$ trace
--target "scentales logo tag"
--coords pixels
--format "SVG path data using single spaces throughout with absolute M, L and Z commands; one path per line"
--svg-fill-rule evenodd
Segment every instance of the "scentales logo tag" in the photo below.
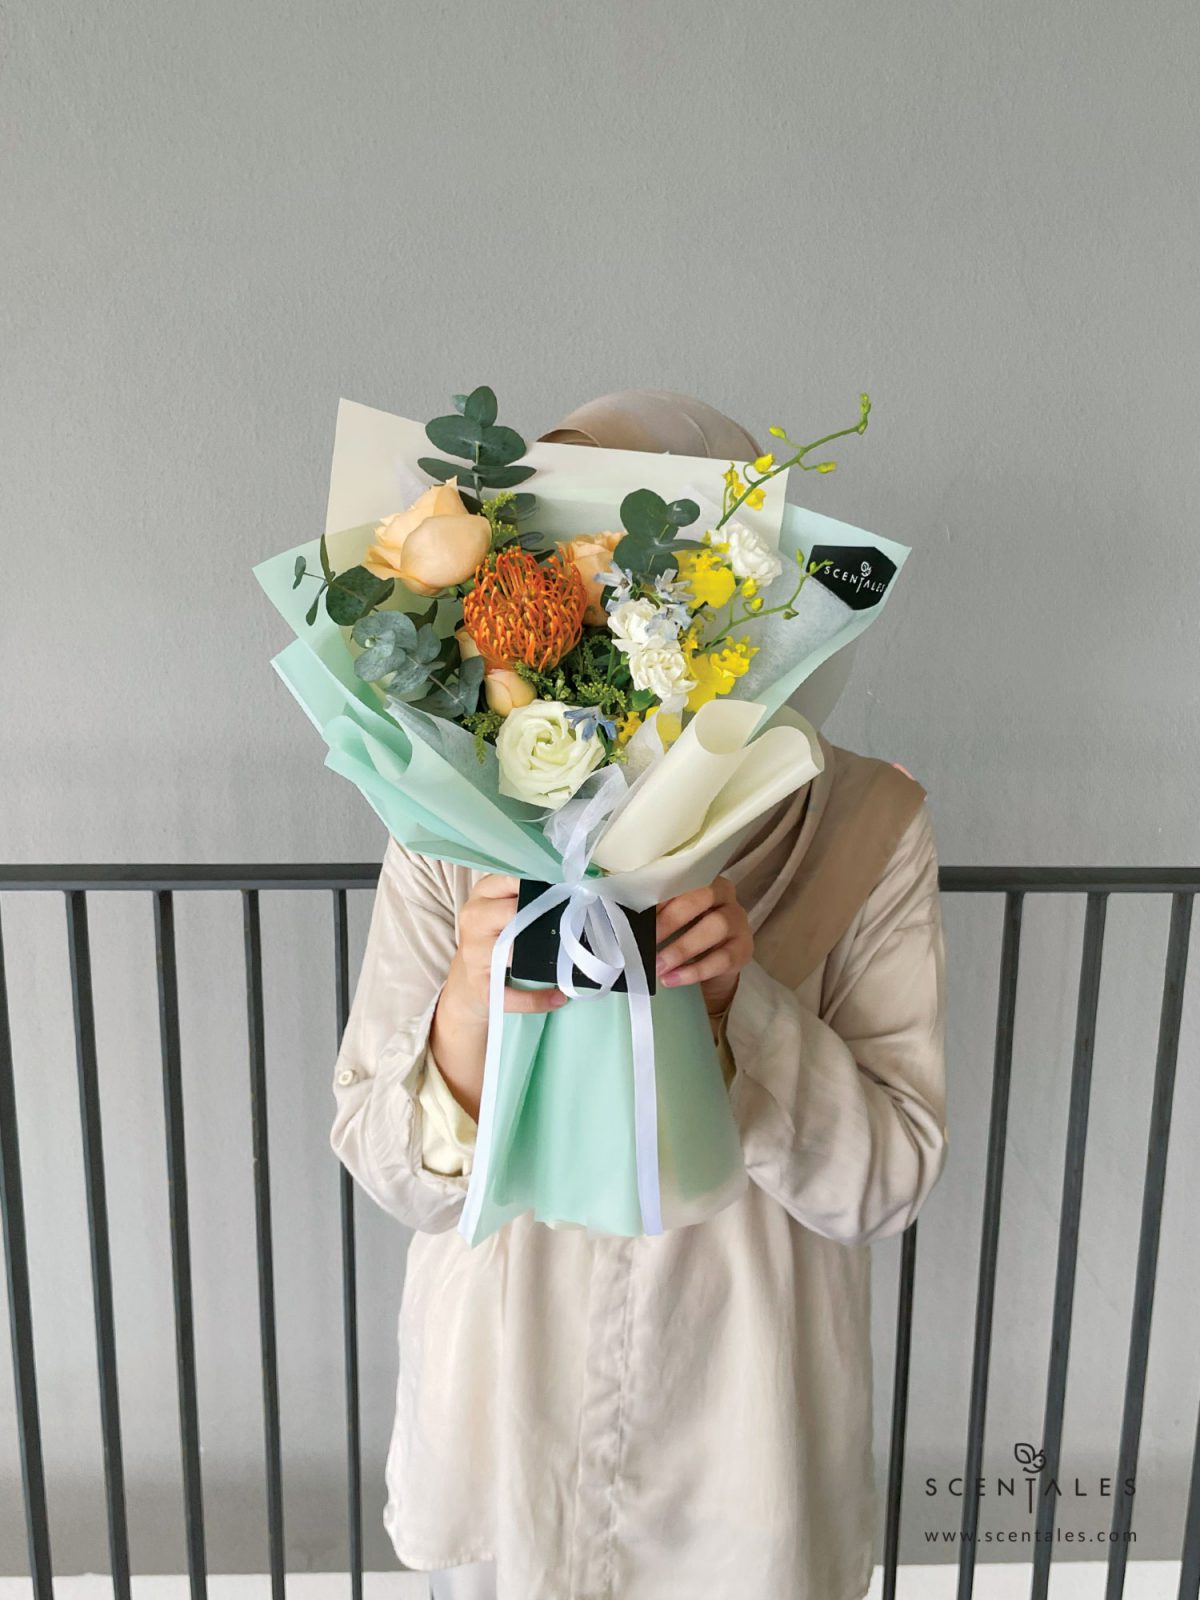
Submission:
M 1117 1485 L 1109 1476 L 1092 1479 L 1048 1477 L 1042 1480 L 1046 1463 L 1044 1451 L 1027 1442 L 1016 1442 L 1012 1454 L 1022 1470 L 1023 1478 L 1013 1474 L 979 1478 L 974 1486 L 980 1496 L 994 1495 L 1000 1498 L 1024 1498 L 1031 1514 L 1037 1501 L 1043 1498 L 1082 1500 L 1093 1496 L 1103 1500 L 1111 1499 L 1115 1494 L 1132 1500 L 1137 1486 L 1132 1475 Z M 931 1497 L 940 1494 L 943 1488 L 954 1498 L 962 1498 L 966 1489 L 961 1476 L 942 1482 L 934 1476 L 925 1480 L 925 1494 Z
M 871 546 L 815 545 L 810 553 L 810 565 L 816 565 L 815 577 L 853 610 L 870 609 L 881 601 L 897 570 L 895 563 L 884 553 Z

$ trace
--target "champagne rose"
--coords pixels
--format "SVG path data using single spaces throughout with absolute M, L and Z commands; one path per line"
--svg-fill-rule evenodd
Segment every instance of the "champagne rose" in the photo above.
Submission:
M 485 516 L 468 513 L 453 478 L 446 483 L 430 488 L 405 511 L 387 517 L 375 528 L 375 542 L 368 550 L 362 564 L 378 578 L 393 578 L 418 594 L 430 596 L 470 578 L 491 546 L 491 529 Z
M 587 597 L 587 605 L 583 619 L 585 623 L 601 627 L 608 619 L 603 603 L 605 590 L 597 575 L 611 569 L 615 549 L 624 535 L 623 531 L 580 536 L 568 541 L 559 541 L 559 547 L 564 557 L 576 567 L 584 581 Z

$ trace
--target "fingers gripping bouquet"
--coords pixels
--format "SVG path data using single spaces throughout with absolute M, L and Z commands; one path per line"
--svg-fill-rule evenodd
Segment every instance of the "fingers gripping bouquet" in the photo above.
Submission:
M 870 624 L 908 552 L 889 540 L 784 503 L 788 470 L 831 471 L 836 463 L 805 458 L 834 439 L 867 429 L 868 397 L 855 424 L 802 447 L 772 427 L 778 450 L 748 464 L 545 443 L 532 446 L 498 420 L 495 394 L 483 386 L 455 399 L 455 412 L 421 425 L 343 401 L 339 413 L 326 536 L 258 566 L 259 581 L 299 636 L 273 663 L 328 743 L 327 764 L 353 781 L 402 845 L 427 856 L 523 879 L 518 911 L 495 945 L 477 1151 L 460 1230 L 474 1244 L 522 1212 L 628 1237 L 701 1220 L 737 1196 L 746 1183 L 738 1139 L 699 986 L 654 990 L 653 912 L 660 902 L 711 882 L 772 807 L 811 780 L 823 763 L 815 732 L 784 705 L 808 674 Z M 504 1013 L 504 988 L 511 963 L 512 981 L 557 983 L 570 1002 L 549 1013 Z

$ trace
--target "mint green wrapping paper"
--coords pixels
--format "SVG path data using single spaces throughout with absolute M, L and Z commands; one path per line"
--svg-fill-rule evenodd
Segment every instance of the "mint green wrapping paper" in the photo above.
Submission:
M 546 1222 L 570 1221 L 602 1233 L 627 1236 L 642 1234 L 634 1143 L 633 1073 L 628 1006 L 624 994 L 612 993 L 601 998 L 574 1000 L 549 1015 L 508 1014 L 505 1019 L 491 1169 L 473 1244 L 526 1210 Z M 665 1228 L 701 1220 L 741 1193 L 746 1184 L 740 1147 L 700 991 L 697 986 L 660 992 L 653 1000 L 660 1187 Z

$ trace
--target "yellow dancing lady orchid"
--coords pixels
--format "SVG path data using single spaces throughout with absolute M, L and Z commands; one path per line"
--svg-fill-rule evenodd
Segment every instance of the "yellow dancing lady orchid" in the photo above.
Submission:
M 689 655 L 689 672 L 697 681 L 697 687 L 688 695 L 687 710 L 694 712 L 717 696 L 730 693 L 738 680 L 748 670 L 751 658 L 757 653 L 758 647 L 750 644 L 747 636 L 704 654 L 697 653 Z
M 738 583 L 732 569 L 721 558 L 715 548 L 681 551 L 677 558 L 679 581 L 688 587 L 692 598 L 692 610 L 706 605 L 718 610 L 730 601 Z

